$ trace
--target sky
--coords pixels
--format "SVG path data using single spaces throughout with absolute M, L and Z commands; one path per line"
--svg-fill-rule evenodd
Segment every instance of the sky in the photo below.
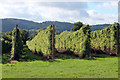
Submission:
M 90 1 L 84 0 L 85 1 L 77 0 L 78 1 L 74 0 L 75 1 L 71 0 L 67 1 L 68 0 L 54 1 L 56 0 L 49 2 L 51 1 L 44 1 L 43 3 L 43 0 L 9 0 L 1 0 L 0 5 L 0 19 L 7 18 L 15 18 L 28 20 L 37 22 L 50 21 L 54 21 L 69 22 L 74 23 L 78 21 L 80 21 L 84 23 L 85 25 L 85 23 L 94 25 L 95 24 L 106 24 L 110 23 L 111 24 L 115 22 L 118 22 L 118 0 L 108 0 L 110 1 L 103 0 L 99 1 L 95 0 Z

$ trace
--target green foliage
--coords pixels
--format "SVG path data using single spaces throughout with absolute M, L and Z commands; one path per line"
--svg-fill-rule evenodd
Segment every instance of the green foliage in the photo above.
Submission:
M 32 51 L 35 52 L 44 54 L 42 55 L 45 56 L 50 56 L 52 53 L 52 26 L 48 26 L 46 30 L 42 30 L 39 32 L 38 33 L 31 41 L 27 41 L 28 48 Z
M 1 38 L 2 40 L 1 39 L 2 43 L 2 52 L 5 53 L 10 52 L 12 47 L 12 31 L 8 31 L 10 32 L 6 32 L 4 35 L 3 33 L 1 37 L 3 38 Z M 29 32 L 25 30 L 20 30 L 20 31 L 22 38 L 22 39 L 25 44 L 26 40 L 30 39 L 29 38 Z
M 36 55 L 35 55 L 31 52 L 30 51 L 26 45 L 23 45 L 23 50 L 21 56 L 19 60 L 22 61 L 31 61 L 40 60 L 41 58 Z
M 86 55 L 89 55 L 90 53 L 91 46 L 90 45 L 90 29 L 89 25 L 84 25 L 84 26 L 80 28 L 81 29 L 74 32 L 65 31 L 60 34 L 61 35 L 56 35 L 56 39 L 55 48 L 59 50 L 66 49 L 64 50 L 69 50 L 74 52 L 77 53 L 82 57 Z
M 19 60 L 21 53 L 22 55 L 23 44 L 21 35 L 18 27 L 15 27 L 12 33 L 12 48 L 11 55 L 11 59 L 18 60 Z
M 11 57 L 10 52 L 6 52 L 8 53 L 2 53 L 2 63 L 4 64 L 8 62 L 10 58 Z
M 116 52 L 117 48 L 117 29 L 119 26 L 119 24 L 117 23 L 113 23 L 115 24 L 112 24 L 108 27 L 104 29 L 95 31 L 93 32 L 91 32 L 91 44 L 92 48 L 100 49 L 101 50 L 110 52 L 113 54 L 116 54 L 111 52 L 116 51 L 114 52 Z
M 7 31 L 4 35 L 3 33 L 1 37 L 2 47 L 2 63 L 7 63 L 9 61 L 10 57 L 10 53 L 12 46 L 12 42 L 11 44 L 12 38 L 11 34 L 12 32 L 10 30 L 8 33 Z
M 2 53 L 4 53 L 2 54 L 7 53 L 11 51 L 12 43 L 11 45 L 12 39 L 11 33 L 13 32 L 9 31 L 9 32 L 5 32 L 7 33 L 1 35 L 2 48 Z
M 8 34 L 6 34 L 7 32 L 4 34 L 2 34 L 2 39 L 4 39 L 6 41 L 12 42 L 12 36 Z
M 76 31 L 80 29 L 83 25 L 83 23 L 79 21 L 79 22 L 74 23 L 72 29 L 71 27 L 71 31 Z
M 6 32 L 5 35 L 11 35 L 12 37 L 12 31 L 8 31 L 10 32 Z
M 8 41 L 3 39 L 2 42 L 2 53 L 6 53 L 11 51 L 12 44 L 10 44 L 12 43 Z
M 29 38 L 29 32 L 23 29 L 24 30 L 20 30 L 20 31 L 22 38 L 24 44 L 26 44 L 26 42 Z

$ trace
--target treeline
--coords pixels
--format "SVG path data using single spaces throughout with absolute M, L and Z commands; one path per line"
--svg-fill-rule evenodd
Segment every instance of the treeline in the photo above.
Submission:
M 109 54 L 118 54 L 119 46 L 118 48 L 119 44 L 119 35 L 118 37 L 119 33 L 119 24 L 117 23 L 113 23 L 115 24 L 112 24 L 108 27 L 104 29 L 91 32 L 91 45 L 94 51 L 95 50 L 101 50 L 106 53 Z

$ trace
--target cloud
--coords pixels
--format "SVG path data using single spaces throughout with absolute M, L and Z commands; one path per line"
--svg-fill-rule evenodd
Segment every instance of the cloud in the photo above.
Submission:
M 84 10 L 78 10 L 80 11 L 76 10 L 66 10 L 62 8 L 60 8 L 50 7 L 49 9 L 48 7 L 46 11 L 45 9 L 47 8 L 42 8 L 40 9 L 42 12 L 38 14 L 43 18 L 41 19 L 48 20 L 52 20 L 63 21 L 76 22 L 74 21 L 78 19 L 82 20 L 84 18 L 89 16 L 87 12 Z
M 6 0 L 2 0 L 0 4 L 1 8 L 0 6 L 0 14 L 1 12 L 0 18 L 18 18 L 30 20 L 39 22 L 44 21 L 50 21 L 48 20 L 57 21 L 64 21 L 71 22 L 73 23 L 77 21 L 81 21 L 85 23 L 91 24 L 102 23 L 109 23 L 113 22 L 117 20 L 117 16 L 113 14 L 103 14 L 99 13 L 93 9 L 87 11 L 88 6 L 87 2 L 39 2 L 39 0 L 33 0 L 35 1 L 31 0 L 29 1 L 21 0 L 23 1 L 12 0 L 14 1 Z M 111 8 L 116 8 L 116 2 L 113 3 L 109 2 L 104 2 L 104 4 L 102 5 L 97 6 L 97 9 L 107 8 L 106 9 L 113 7 Z M 109 3 L 109 7 L 108 5 Z
M 91 19 L 96 20 L 104 20 L 104 17 L 102 17 L 100 16 L 102 15 L 94 10 L 89 10 L 88 13 Z
M 78 20 L 80 16 L 81 20 L 82 18 L 87 17 L 89 16 L 85 9 L 87 8 L 87 3 L 83 2 L 84 3 L 80 2 L 76 2 L 78 3 L 74 2 L 73 3 L 71 2 L 72 3 L 67 2 L 69 3 L 64 2 L 66 3 L 60 2 L 61 3 L 55 2 L 52 3 L 48 2 L 50 3 L 40 2 L 32 2 L 34 3 L 28 2 L 7 2 L 7 5 L 5 2 L 1 3 L 0 2 L 0 6 L 3 6 L 0 8 L 0 12 L 5 15 L 0 16 L 1 18 L 12 17 L 25 18 L 37 21 L 43 20 L 44 21 L 49 20 L 53 20 L 66 21 L 66 20 L 70 22 L 75 21 L 77 18 Z
M 118 8 L 118 1 L 111 1 L 107 2 L 104 2 L 103 5 L 99 5 L 96 7 L 100 8 L 104 8 L 108 9 L 113 8 L 114 9 Z
M 0 3 L 0 7 L 1 5 L 0 10 L 0 14 L 1 12 L 0 18 L 18 18 L 32 20 L 37 20 L 34 18 L 38 17 L 39 16 L 37 16 L 35 12 L 34 14 L 34 9 L 38 8 L 34 5 L 36 4 L 29 3 L 31 4 L 27 4 L 26 2 L 8 2 L 10 1 L 6 2 Z M 41 18 L 40 17 L 39 15 L 40 20 Z
M 90 18 L 86 18 L 85 20 L 87 20 L 84 22 L 87 22 L 91 24 L 99 24 L 97 23 L 102 24 L 106 24 L 110 23 L 111 24 L 118 20 L 118 16 L 114 14 L 105 14 L 99 13 L 94 10 L 90 10 L 88 11 Z
M 40 6 L 44 6 L 53 7 L 65 9 L 72 10 L 82 9 L 86 9 L 87 7 L 87 3 L 85 2 L 40 2 L 38 3 Z

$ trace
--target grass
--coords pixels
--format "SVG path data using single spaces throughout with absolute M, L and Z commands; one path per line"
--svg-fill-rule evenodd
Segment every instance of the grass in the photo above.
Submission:
M 73 57 L 66 57 L 62 58 L 62 56 L 64 55 L 60 54 L 61 57 L 55 59 L 55 61 L 49 60 L 50 61 L 45 61 L 39 60 L 28 62 L 20 62 L 13 64 L 3 64 L 2 67 L 2 77 L 5 78 L 118 78 L 118 59 L 119 58 L 110 56 L 102 55 L 97 55 L 94 59 L 88 60 L 90 59 L 80 59 Z

